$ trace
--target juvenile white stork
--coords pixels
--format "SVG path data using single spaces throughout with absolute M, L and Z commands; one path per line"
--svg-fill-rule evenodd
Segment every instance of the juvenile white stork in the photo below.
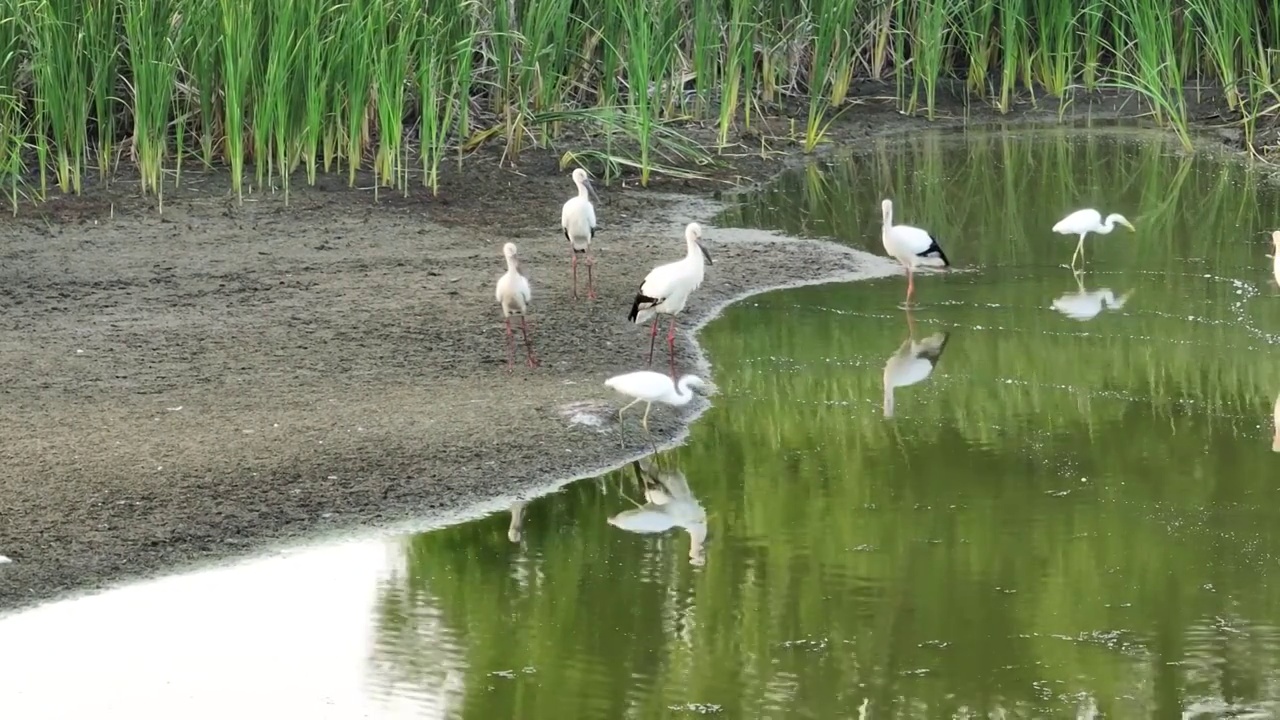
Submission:
M 588 299 L 597 298 L 593 282 L 593 270 L 594 260 L 590 253 L 590 245 L 596 231 L 597 222 L 594 207 L 589 197 L 589 193 L 594 191 L 586 171 L 580 167 L 572 172 L 572 178 L 577 188 L 577 194 L 563 204 L 561 224 L 564 234 L 570 245 L 573 283 L 573 298 L 577 299 L 577 254 L 584 253 L 588 276 Z
M 1122 215 L 1115 213 L 1108 215 L 1104 223 L 1099 211 L 1092 208 L 1086 208 L 1070 213 L 1051 228 L 1056 233 L 1066 235 L 1079 235 L 1079 240 L 1071 261 L 1071 267 L 1075 268 L 1077 255 L 1083 261 L 1083 245 L 1086 234 L 1091 232 L 1097 234 L 1110 234 L 1117 223 L 1125 226 L 1131 231 L 1135 230 L 1132 224 Z
M 508 270 L 496 281 L 495 298 L 501 307 L 506 328 L 506 336 L 508 355 L 508 372 L 512 371 L 514 363 L 514 339 L 510 319 L 512 313 L 520 316 L 522 333 L 527 351 L 527 362 L 530 367 L 538 367 L 538 362 L 528 335 L 526 317 L 531 299 L 531 290 L 527 279 L 520 273 L 516 245 L 509 242 L 502 247 Z
M 882 243 L 887 253 L 901 263 L 907 270 L 908 282 L 906 305 L 910 305 L 914 291 L 914 268 L 924 265 L 936 265 L 939 260 L 944 267 L 950 267 L 949 260 L 935 237 L 925 230 L 913 226 L 893 224 L 893 205 L 891 200 L 885 198 L 882 202 Z
M 698 223 L 688 223 L 685 232 L 687 251 L 685 259 L 655 267 L 647 274 L 635 298 L 627 320 L 637 324 L 642 324 L 652 319 L 651 344 L 648 363 L 652 363 L 659 314 L 666 314 L 672 318 L 667 339 L 674 373 L 674 346 L 676 315 L 683 310 L 690 294 L 699 287 L 704 277 L 705 266 L 713 264 L 711 256 L 701 244 L 702 228 Z

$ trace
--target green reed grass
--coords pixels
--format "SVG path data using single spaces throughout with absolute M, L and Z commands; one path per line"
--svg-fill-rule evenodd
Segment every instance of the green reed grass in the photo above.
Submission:
M 351 184 L 361 169 L 372 169 L 378 186 L 406 187 L 411 171 L 435 188 L 442 156 L 456 148 L 459 157 L 492 138 L 505 143 L 506 159 L 515 162 L 527 143 L 631 169 L 643 178 L 676 169 L 657 147 L 671 138 L 657 129 L 674 121 L 712 125 L 722 153 L 733 147 L 735 129 L 750 129 L 754 114 L 802 108 L 806 149 L 812 150 L 856 81 L 870 76 L 890 83 L 902 109 L 933 116 L 943 84 L 955 80 L 970 96 L 1008 111 L 1031 90 L 1061 97 L 1073 86 L 1126 88 L 1145 98 L 1157 120 L 1186 139 L 1190 131 L 1183 93 L 1189 80 L 1221 84 L 1223 107 L 1237 108 L 1249 139 L 1256 124 L 1280 111 L 1280 19 L 1252 5 L 1187 0 L 1170 11 L 1138 0 L 886 0 L 872 4 L 848 0 L 603 1 L 507 0 L 500 2 L 424 3 L 407 0 L 156 0 L 3 0 L 10 58 L 4 65 L 7 159 L 0 169 L 8 186 L 35 184 L 43 191 L 50 173 L 64 192 L 75 192 L 91 164 L 108 180 L 121 142 L 149 192 L 191 155 L 207 166 L 229 166 L 237 196 L 247 169 L 261 186 L 281 182 L 288 195 L 290 174 L 302 165 L 308 181 L 344 165 Z M 601 131 L 602 148 L 562 139 L 567 125 Z M 603 126 L 595 112 L 608 109 L 628 116 Z

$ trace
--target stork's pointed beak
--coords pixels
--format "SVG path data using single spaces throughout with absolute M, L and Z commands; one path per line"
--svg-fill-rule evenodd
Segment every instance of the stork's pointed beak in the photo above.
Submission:
M 711 256 L 705 247 L 699 242 L 699 248 L 701 251 L 705 261 L 707 265 L 712 265 L 714 264 Z
M 593 180 L 589 177 L 585 180 L 585 184 L 587 188 L 589 193 L 595 202 L 599 203 L 599 197 L 594 186 Z
M 1131 231 L 1136 231 L 1136 228 L 1128 221 L 1123 219 L 1122 223 Z

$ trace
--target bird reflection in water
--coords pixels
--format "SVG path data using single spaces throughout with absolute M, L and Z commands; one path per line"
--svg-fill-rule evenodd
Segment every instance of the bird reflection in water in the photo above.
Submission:
M 1276 399 L 1274 411 L 1274 432 L 1272 448 L 1273 452 L 1280 452 L 1280 395 L 1278 395 Z
M 523 538 L 523 514 L 527 501 L 523 500 L 512 501 L 510 508 L 510 522 L 507 534 L 509 541 L 516 544 L 520 543 Z
M 1134 291 L 1130 291 L 1118 297 L 1108 288 L 1087 291 L 1083 284 L 1083 275 L 1077 271 L 1074 275 L 1077 285 L 1077 291 L 1066 293 L 1053 301 L 1053 308 L 1070 318 L 1081 321 L 1091 320 L 1105 309 L 1121 310 Z
M 896 388 L 912 385 L 923 381 L 929 377 L 936 367 L 949 340 L 950 332 L 936 333 L 919 341 L 915 340 L 915 326 L 912 314 L 909 310 L 906 314 L 908 325 L 908 337 L 886 362 L 883 373 L 884 396 L 883 405 L 884 417 L 889 418 L 894 417 L 894 392 Z
M 705 543 L 707 535 L 707 519 L 705 510 L 692 493 L 684 474 L 676 469 L 663 470 L 650 456 L 632 463 L 633 470 L 644 490 L 646 503 L 636 508 L 618 513 L 607 520 L 610 524 L 626 531 L 643 534 L 661 533 L 676 527 L 684 528 L 690 536 L 689 560 L 691 565 L 700 566 L 705 564 Z

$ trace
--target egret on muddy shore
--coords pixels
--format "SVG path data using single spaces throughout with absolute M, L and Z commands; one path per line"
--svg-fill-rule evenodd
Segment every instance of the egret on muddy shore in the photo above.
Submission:
M 584 253 L 588 276 L 587 294 L 589 299 L 597 298 L 593 281 L 593 270 L 594 260 L 590 253 L 590 245 L 596 231 L 597 220 L 593 205 L 588 194 L 595 192 L 586 171 L 580 167 L 572 172 L 572 178 L 577 188 L 577 195 L 565 202 L 562 208 L 562 230 L 570 245 L 573 286 L 573 298 L 577 299 L 577 254 Z
M 891 200 L 885 198 L 882 202 L 882 243 L 887 253 L 901 263 L 907 270 L 908 282 L 906 304 L 910 305 L 914 291 L 914 268 L 924 265 L 936 265 L 939 259 L 943 267 L 950 267 L 949 260 L 934 236 L 921 228 L 905 225 L 893 225 L 893 205 Z
M 495 297 L 502 309 L 506 330 L 506 341 L 508 353 L 508 372 L 512 371 L 514 363 L 514 337 L 509 317 L 513 314 L 519 315 L 521 320 L 521 329 L 527 352 L 527 364 L 531 367 L 538 367 L 538 362 L 528 335 L 526 317 L 531 298 L 531 290 L 527 279 L 520 273 L 517 257 L 517 245 L 509 242 L 502 247 L 508 270 L 496 282 Z
M 658 402 L 677 407 L 685 405 L 694 397 L 693 388 L 704 388 L 706 383 L 695 375 L 685 375 L 676 382 L 667 375 L 647 370 L 642 370 L 612 377 L 606 380 L 604 384 L 623 395 L 633 398 L 632 402 L 618 410 L 619 423 L 622 424 L 622 415 L 625 410 L 640 402 L 646 402 L 646 410 L 642 420 L 642 425 L 647 432 L 647 420 L 653 403 Z
M 1073 212 L 1065 217 L 1053 226 L 1052 231 L 1059 234 L 1068 235 L 1078 235 L 1079 239 L 1077 247 L 1071 261 L 1071 267 L 1075 268 L 1076 256 L 1083 260 L 1083 244 L 1087 233 L 1104 234 L 1110 234 L 1117 223 L 1125 226 L 1131 231 L 1135 231 L 1134 227 L 1124 216 L 1117 213 L 1113 213 L 1107 216 L 1104 223 L 1100 211 L 1092 208 L 1087 208 Z
M 628 317 L 629 321 L 639 325 L 652 319 L 651 342 L 648 363 L 652 363 L 659 314 L 665 314 L 672 317 L 667 340 L 674 374 L 674 346 L 676 315 L 683 310 L 690 294 L 699 287 L 704 278 L 705 266 L 713 264 L 711 256 L 701 243 L 702 229 L 699 223 L 688 223 L 685 232 L 687 255 L 681 260 L 656 267 L 647 274 L 636 295 Z

